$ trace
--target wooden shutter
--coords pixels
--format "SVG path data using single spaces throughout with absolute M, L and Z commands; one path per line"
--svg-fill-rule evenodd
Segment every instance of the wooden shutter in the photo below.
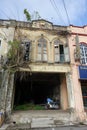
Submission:
M 59 50 L 58 46 L 55 46 L 55 62 L 59 62 L 60 59 Z
M 41 49 L 42 51 L 41 43 L 38 43 L 38 47 L 37 60 L 40 61 L 41 61 L 41 52 L 42 54 Z
M 45 43 L 43 43 L 43 51 L 42 58 L 43 56 L 43 61 L 47 61 L 47 44 Z
M 65 58 L 65 62 L 70 62 L 70 58 L 69 49 L 67 45 L 65 48 L 64 46 L 64 52 Z

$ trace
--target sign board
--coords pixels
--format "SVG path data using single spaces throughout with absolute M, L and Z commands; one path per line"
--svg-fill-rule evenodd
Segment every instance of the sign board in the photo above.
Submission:
M 79 78 L 85 80 L 87 80 L 87 66 L 79 66 Z

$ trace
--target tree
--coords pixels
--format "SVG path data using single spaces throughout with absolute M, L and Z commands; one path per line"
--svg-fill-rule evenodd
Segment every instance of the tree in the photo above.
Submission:
M 33 15 L 31 17 L 32 20 L 36 20 L 41 19 L 41 17 L 38 11 L 34 11 Z
M 29 21 L 41 19 L 41 17 L 38 11 L 34 11 L 32 15 L 29 13 L 30 12 L 26 10 L 28 9 L 24 9 L 24 13 L 26 17 L 27 21 Z
M 27 21 L 31 21 L 31 16 L 29 12 L 28 13 L 27 9 L 24 9 L 24 13 L 26 17 Z
M 20 41 L 16 40 L 12 40 L 14 41 L 9 41 L 8 43 L 10 47 L 10 48 L 7 54 L 7 58 L 8 60 L 7 65 L 10 66 L 18 66 L 22 65 L 23 61 L 23 55 L 24 55 L 23 51 L 24 53 L 23 49 L 24 49 L 20 43 Z

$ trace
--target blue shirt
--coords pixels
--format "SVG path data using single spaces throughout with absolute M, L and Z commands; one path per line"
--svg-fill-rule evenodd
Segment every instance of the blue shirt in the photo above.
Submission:
M 52 103 L 54 101 L 52 99 L 48 98 L 47 97 L 47 102 Z

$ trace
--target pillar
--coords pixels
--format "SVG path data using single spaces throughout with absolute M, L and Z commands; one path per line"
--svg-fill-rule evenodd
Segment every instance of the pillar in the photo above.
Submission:
M 13 96 L 14 83 L 14 74 L 15 73 L 9 75 L 9 82 L 7 95 L 6 102 L 6 113 L 8 117 L 11 113 L 13 106 L 13 100 L 14 94 Z
M 68 107 L 68 99 L 67 92 L 66 79 L 66 78 L 64 73 L 61 77 L 61 81 L 60 90 L 60 102 L 61 108 L 62 110 L 66 110 Z
M 9 77 L 9 73 L 6 69 L 6 71 L 3 70 L 2 75 L 2 79 L 0 89 L 0 110 L 4 111 L 5 113 L 6 105 L 6 101 L 8 88 Z
M 69 72 L 67 73 L 66 74 L 66 80 L 67 86 L 68 100 L 68 104 L 69 108 L 75 108 L 75 104 L 74 95 L 73 85 L 72 76 L 70 72 Z

